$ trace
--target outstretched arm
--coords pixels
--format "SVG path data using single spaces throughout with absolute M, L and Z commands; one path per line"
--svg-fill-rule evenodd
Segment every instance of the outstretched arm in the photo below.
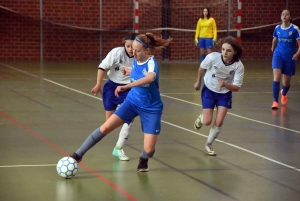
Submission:
M 293 60 L 297 60 L 300 56 L 300 39 L 297 40 L 298 47 L 298 51 L 294 54 L 292 58 Z

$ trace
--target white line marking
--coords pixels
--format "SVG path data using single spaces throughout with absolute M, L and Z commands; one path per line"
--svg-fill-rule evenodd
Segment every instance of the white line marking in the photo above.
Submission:
M 275 127 L 286 130 L 291 131 L 296 133 L 300 133 L 300 131 L 295 130 L 279 126 L 275 125 L 260 121 L 252 119 L 238 115 L 233 113 L 228 112 L 226 113 L 234 116 L 235 116 L 239 118 L 244 119 L 258 123 L 270 126 Z M 202 106 L 201 107 L 203 106 L 200 104 L 195 103 L 187 101 L 177 98 L 169 96 L 162 94 L 160 95 L 171 99 L 172 99 L 187 103 L 198 106 Z
M 249 153 L 267 160 L 283 166 L 300 172 L 300 169 L 280 162 L 262 155 L 243 148 L 230 143 L 228 143 L 224 141 L 216 139 L 216 141 L 220 142 L 233 147 L 244 151 Z M 41 78 L 44 80 L 54 84 L 73 91 L 87 96 L 101 100 L 103 100 L 99 98 L 94 96 L 80 91 L 66 86 L 53 81 L 45 78 Z M 298 133 L 300 133 L 300 131 L 298 131 L 282 127 L 275 125 L 270 124 L 252 119 L 244 117 L 231 113 L 227 113 L 230 114 L 234 116 L 248 120 L 267 125 L 287 130 L 292 131 Z M 207 138 L 207 136 L 203 134 L 185 128 L 168 122 L 162 120 L 163 123 L 170 125 L 200 136 Z M 161 96 L 187 103 L 198 106 L 202 105 L 198 104 L 173 97 L 161 94 Z M 29 73 L 25 71 L 20 70 L 14 67 L 6 65 L 0 63 L 1 64 L 7 67 L 12 68 L 16 70 L 35 77 L 39 77 L 37 76 Z M 4 166 L 0 166 L 1 167 L 6 167 Z
M 300 172 L 300 169 L 297 169 L 297 168 L 280 162 L 275 160 L 262 155 L 257 153 L 243 148 L 233 144 L 229 143 L 226 142 L 218 139 L 214 139 L 219 142 L 233 147 L 249 153 L 262 158 L 275 163 L 286 167 Z M 185 128 L 168 122 L 162 120 L 163 123 L 173 126 L 178 128 L 195 134 L 203 137 L 207 138 L 207 136 L 203 134 Z
M 0 166 L 0 168 L 5 168 L 20 167 L 40 167 L 45 166 L 46 167 L 55 166 L 58 164 L 43 164 L 41 165 L 14 165 Z

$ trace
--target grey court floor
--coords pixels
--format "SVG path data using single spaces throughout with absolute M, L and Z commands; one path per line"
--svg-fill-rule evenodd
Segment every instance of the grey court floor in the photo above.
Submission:
M 204 146 L 210 127 L 206 125 L 198 131 L 193 128 L 194 121 L 201 111 L 200 93 L 193 90 L 198 67 L 197 63 L 160 63 L 160 89 L 164 107 L 162 119 L 162 131 L 159 137 L 154 158 L 149 160 L 149 173 L 136 173 L 139 155 L 143 148 L 143 136 L 140 126 L 139 118 L 136 119 L 131 136 L 124 149 L 130 158 L 130 162 L 123 162 L 112 156 L 111 152 L 118 138 L 119 129 L 115 130 L 87 153 L 80 164 L 79 171 L 75 177 L 67 180 L 57 175 L 55 166 L 59 159 L 76 150 L 91 132 L 105 121 L 105 114 L 100 96 L 95 97 L 89 92 L 95 84 L 98 62 L 34 62 L 0 61 L 0 201 L 92 201 L 96 200 L 111 201 L 126 201 L 130 200 L 149 201 L 223 201 L 231 200 L 252 201 L 300 201 L 300 71 L 292 79 L 288 103 L 275 112 L 270 109 L 272 101 L 271 87 L 272 79 L 271 62 L 244 62 L 246 70 L 243 87 L 233 95 L 233 107 L 227 115 L 220 136 L 213 146 L 219 155 L 213 157 L 205 154 Z

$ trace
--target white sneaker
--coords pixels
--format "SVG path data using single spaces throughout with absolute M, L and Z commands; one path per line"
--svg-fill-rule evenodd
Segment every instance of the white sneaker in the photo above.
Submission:
M 129 161 L 129 157 L 125 155 L 125 151 L 124 153 L 123 149 L 119 149 L 116 147 L 115 147 L 112 153 L 113 156 L 117 157 L 122 161 Z
M 203 115 L 202 112 L 197 119 L 196 119 L 194 124 L 194 128 L 198 130 L 202 127 L 203 123 L 202 124 L 201 119 Z
M 205 145 L 205 149 L 208 155 L 215 156 L 216 154 L 216 153 L 213 149 L 212 144 L 206 143 Z

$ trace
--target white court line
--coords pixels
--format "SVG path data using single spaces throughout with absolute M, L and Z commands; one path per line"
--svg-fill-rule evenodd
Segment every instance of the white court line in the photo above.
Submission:
M 295 130 L 279 126 L 260 121 L 245 117 L 232 113 L 228 112 L 226 113 L 234 116 L 235 116 L 239 118 L 244 119 L 258 123 L 270 126 L 275 127 L 286 130 L 297 133 L 300 133 L 300 131 Z M 171 99 L 172 99 L 187 103 L 198 106 L 201 106 L 202 108 L 202 105 L 187 101 L 177 98 L 169 96 L 162 94 L 160 95 Z
M 300 172 L 300 169 L 297 169 L 297 168 L 280 162 L 275 160 L 259 154 L 243 148 L 233 144 L 220 140 L 216 139 L 216 141 L 223 143 L 236 148 L 244 151 L 257 156 L 265 159 L 275 163 L 286 167 Z M 300 133 L 300 131 L 297 131 L 290 129 L 274 125 L 259 121 L 244 117 L 231 113 L 227 113 L 237 117 L 242 118 L 259 123 L 263 124 L 280 128 L 295 132 Z M 206 138 L 208 137 L 205 135 L 180 126 L 161 120 L 164 123 L 181 129 L 195 134 Z M 52 83 L 71 90 L 82 94 L 91 97 L 95 98 L 95 97 L 91 95 L 63 85 L 47 79 L 45 78 L 43 78 L 43 79 Z M 187 103 L 199 106 L 201 106 L 201 105 L 191 102 L 180 99 L 173 97 L 168 96 L 161 94 L 161 96 L 167 97 L 172 99 L 181 101 Z
M 43 164 L 41 165 L 14 165 L 0 166 L 0 168 L 6 168 L 21 167 L 40 167 L 45 166 L 46 167 L 55 166 L 58 164 Z
M 283 166 L 300 172 L 300 169 L 280 162 L 262 155 L 243 148 L 230 143 L 228 143 L 224 141 L 216 139 L 216 141 L 223 143 L 228 145 L 246 152 L 262 158 L 275 163 Z M 80 91 L 66 86 L 48 79 L 44 78 L 42 78 L 42 79 L 51 83 L 62 87 L 73 91 L 87 96 L 101 100 L 103 100 L 99 98 L 94 96 Z M 298 133 L 300 133 L 300 131 L 298 131 L 282 127 L 276 125 L 270 124 L 252 119 L 244 117 L 231 113 L 228 112 L 228 114 L 234 115 L 234 116 L 248 120 L 267 125 L 287 130 L 292 131 Z M 162 120 L 162 122 L 189 132 L 203 137 L 207 138 L 207 136 L 203 134 L 179 126 Z M 194 105 L 198 106 L 202 105 L 198 104 L 173 97 L 161 94 L 161 96 L 162 96 L 176 100 Z M 19 70 L 17 71 L 19 71 L 24 73 L 28 75 L 32 75 L 35 77 L 39 77 L 37 76 L 29 73 L 25 71 Z M 17 70 L 17 68 L 12 67 L 7 65 L 4 65 L 10 68 Z

